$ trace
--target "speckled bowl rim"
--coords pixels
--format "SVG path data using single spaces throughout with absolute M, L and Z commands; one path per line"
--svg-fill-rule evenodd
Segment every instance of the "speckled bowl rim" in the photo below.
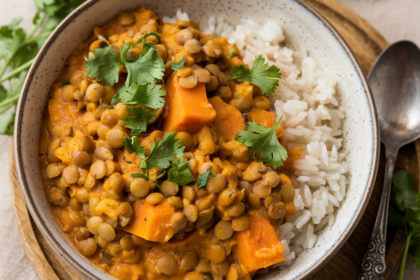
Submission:
M 44 56 L 60 33 L 88 8 L 101 0 L 91 0 L 86 2 L 73 11 L 68 17 L 64 19 L 54 31 L 41 49 L 28 73 L 17 107 L 14 136 L 15 158 L 18 176 L 21 189 L 23 193 L 27 207 L 38 228 L 46 239 L 49 245 L 54 249 L 58 256 L 64 260 L 66 264 L 83 277 L 87 279 L 100 279 L 93 274 L 83 266 L 75 259 L 70 256 L 53 236 L 50 229 L 43 223 L 40 214 L 34 206 L 28 183 L 23 175 L 24 163 L 22 160 L 21 147 L 23 109 L 32 79 Z M 379 164 L 380 148 L 380 143 L 378 118 L 373 96 L 365 76 L 354 54 L 343 38 L 338 32 L 321 14 L 308 4 L 301 0 L 291 0 L 299 4 L 311 13 L 327 27 L 346 52 L 356 70 L 363 85 L 369 104 L 373 127 L 372 135 L 374 140 L 372 163 L 366 190 L 360 204 L 349 225 L 344 231 L 339 241 L 310 269 L 300 275 L 296 279 L 306 279 L 315 273 L 327 263 L 341 248 L 350 236 L 358 224 L 369 202 L 373 190 Z

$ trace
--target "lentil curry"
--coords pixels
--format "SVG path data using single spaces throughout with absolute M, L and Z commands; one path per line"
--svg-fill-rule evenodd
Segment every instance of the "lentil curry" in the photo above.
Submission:
M 300 157 L 302 147 L 283 152 L 279 163 L 274 154 L 282 149 L 282 132 L 279 122 L 275 123 L 263 85 L 245 77 L 249 71 L 243 64 L 235 45 L 229 44 L 226 38 L 214 38 L 199 31 L 199 26 L 194 22 L 177 21 L 173 24 L 164 23 L 151 11 L 143 8 L 133 12 L 125 12 L 101 27 L 95 27 L 93 36 L 86 42 L 80 44 L 70 55 L 63 70 L 52 89 L 41 137 L 40 162 L 45 191 L 51 206 L 51 211 L 65 233 L 82 254 L 97 266 L 119 279 L 251 279 L 257 270 L 281 262 L 283 249 L 275 231 L 286 217 L 292 217 L 296 208 L 293 203 L 295 191 L 290 178 L 293 173 L 293 160 Z M 253 138 L 264 136 L 265 142 L 250 143 Z M 273 145 L 276 150 L 264 155 L 264 149 Z M 235 71 L 243 71 L 241 78 L 234 79 Z

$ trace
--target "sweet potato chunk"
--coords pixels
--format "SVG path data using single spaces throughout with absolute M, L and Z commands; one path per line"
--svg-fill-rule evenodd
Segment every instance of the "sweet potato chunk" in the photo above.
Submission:
M 244 273 L 251 273 L 261 268 L 265 268 L 269 266 L 284 260 L 282 253 L 284 249 L 277 237 L 275 230 L 268 220 L 261 218 L 257 211 L 250 211 L 248 215 L 250 222 L 248 229 L 235 233 L 235 237 L 237 241 L 237 244 L 234 249 L 234 253 L 239 262 L 241 269 Z
M 294 170 L 293 167 L 293 165 L 294 161 L 300 159 L 303 151 L 303 148 L 301 147 L 297 147 L 290 150 L 288 150 L 288 157 L 284 163 L 282 168 L 286 168 Z
M 247 115 L 248 119 L 253 122 L 255 122 L 262 126 L 270 128 L 269 127 L 274 127 L 274 114 L 265 110 L 261 109 L 254 111 L 250 111 Z
M 238 110 L 233 106 L 226 103 L 218 97 L 214 97 L 209 100 L 216 112 L 216 117 L 213 123 L 214 126 L 218 132 L 218 134 L 224 137 L 225 141 L 229 141 L 233 140 L 235 136 L 239 133 L 240 130 L 245 130 L 246 128 L 243 117 L 239 110 Z
M 175 232 L 171 224 L 171 216 L 175 213 L 175 209 L 169 204 L 165 202 L 154 205 L 150 204 L 144 200 L 139 200 L 135 202 L 133 209 L 134 210 L 133 223 L 129 226 L 122 230 L 129 232 L 142 238 L 146 240 L 158 242 L 166 242 L 172 237 Z
M 166 105 L 168 106 L 169 110 L 168 115 L 164 122 L 163 129 L 165 133 L 173 131 L 178 132 L 184 131 L 193 134 L 197 133 L 205 125 L 213 121 L 216 116 L 216 112 L 208 101 L 205 85 L 202 83 L 198 83 L 196 87 L 189 89 L 183 88 L 179 83 L 179 77 L 175 73 L 168 79 L 167 86 L 167 96 L 165 96 Z

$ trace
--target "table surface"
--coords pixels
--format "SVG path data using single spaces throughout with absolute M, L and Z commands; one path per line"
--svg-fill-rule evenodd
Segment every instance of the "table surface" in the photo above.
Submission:
M 2 166 L 0 173 L 0 197 L 4 197 L 0 205 L 0 249 L 0 271 L 1 279 L 28 280 L 34 280 L 38 278 L 29 260 L 26 256 L 17 228 L 14 218 L 11 202 L 11 197 L 9 185 L 9 160 L 11 137 L 4 136 L 0 136 L 0 166 Z M 416 0 L 339 0 L 364 18 L 384 36 L 390 43 L 401 40 L 408 39 L 420 46 L 420 20 L 417 13 L 420 9 L 420 1 Z M 36 10 L 33 0 L 0 0 L 1 7 L 0 12 L 0 25 L 8 24 L 13 18 L 19 17 L 23 17 L 22 25 L 27 31 L 31 26 L 33 16 Z M 409 280 L 420 279 L 420 271 L 417 269 L 413 260 L 409 258 L 406 268 L 404 279 Z

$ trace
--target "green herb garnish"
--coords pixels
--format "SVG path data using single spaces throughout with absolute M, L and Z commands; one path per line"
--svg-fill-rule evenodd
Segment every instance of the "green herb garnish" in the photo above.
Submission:
M 274 91 L 279 85 L 279 80 L 281 77 L 280 69 L 273 65 L 269 67 L 268 64 L 264 64 L 265 60 L 262 55 L 258 55 L 256 59 L 251 70 L 243 65 L 235 66 L 231 72 L 232 77 L 228 81 L 234 81 L 242 82 L 247 81 L 254 85 L 258 86 L 262 90 L 264 94 L 271 95 Z
M 276 124 L 271 128 L 264 127 L 254 122 L 248 122 L 246 131 L 241 130 L 234 139 L 242 143 L 246 146 L 250 148 L 250 153 L 254 160 L 259 160 L 269 164 L 274 168 L 283 165 L 283 162 L 288 158 L 287 150 L 280 144 L 276 134 L 276 130 L 281 121 L 282 117 L 280 117 Z
M 232 57 L 236 54 L 237 50 L 237 47 L 235 43 L 234 45 L 234 51 L 230 53 L 230 58 L 234 58 Z
M 175 183 L 179 185 L 185 185 L 195 180 L 189 168 L 189 162 L 181 156 L 179 159 L 172 161 L 172 167 L 173 168 L 169 169 L 168 176 L 168 180 Z
M 178 135 L 174 132 L 169 133 L 165 135 L 162 140 L 157 143 L 153 141 L 150 154 L 141 163 L 140 168 L 149 170 L 154 167 L 157 166 L 164 169 L 168 168 L 170 166 L 170 162 L 176 157 L 181 158 L 183 154 L 185 147 L 181 143 L 176 137 Z
M 133 137 L 124 137 L 124 146 L 126 150 L 130 153 L 134 153 L 140 157 L 140 158 L 144 158 L 145 157 L 146 149 L 145 147 L 140 145 L 140 141 L 139 140 L 136 136 L 131 136 Z M 128 162 L 131 163 L 133 162 Z
M 123 120 L 127 123 L 125 127 L 131 129 L 131 136 L 136 136 L 143 132 L 147 130 L 147 124 L 149 120 L 153 118 L 155 114 L 149 110 L 145 109 L 141 107 L 138 107 L 134 108 L 127 108 L 127 112 L 130 113 L 134 114 L 134 116 L 129 116 Z
M 393 175 L 389 209 L 388 216 L 388 225 L 395 226 L 404 227 L 406 232 L 406 243 L 401 262 L 399 277 L 400 280 L 402 280 L 407 256 L 409 252 L 413 257 L 419 269 L 420 269 L 420 193 L 416 194 L 414 188 L 414 183 L 412 175 L 406 171 L 396 171 Z
M 185 61 L 185 57 L 183 57 L 182 60 L 177 63 L 175 63 L 171 62 L 170 65 L 172 70 L 175 71 L 179 70 L 180 69 L 184 68 Z
M 108 46 L 104 48 L 98 48 L 93 51 L 93 59 L 85 60 L 85 66 L 87 70 L 86 74 L 90 78 L 95 78 L 95 80 L 100 82 L 102 81 L 109 86 L 112 86 L 119 81 L 119 69 L 123 63 L 119 58 L 117 54 L 111 46 Z
M 63 87 L 70 84 L 69 79 L 67 78 L 62 82 L 61 87 Z
M 128 60 L 126 57 L 127 51 L 131 48 L 129 44 L 123 42 L 123 46 L 121 48 L 121 55 L 122 61 L 126 68 L 128 73 L 125 85 L 128 86 L 132 85 L 133 83 L 137 83 L 140 85 L 148 84 L 154 82 L 156 78 L 159 80 L 163 78 L 164 72 L 165 71 L 164 64 L 162 59 L 153 47 L 150 47 L 144 55 L 142 54 L 134 60 Z
M 167 93 L 162 89 L 161 85 L 160 85 L 153 82 L 146 85 L 133 84 L 130 86 L 124 86 L 120 88 L 110 103 L 115 104 L 118 100 L 128 105 L 140 105 L 154 109 L 158 109 L 163 107 L 165 102 L 163 98 Z
M 212 169 L 213 166 L 210 166 L 204 173 L 199 176 L 199 179 L 197 185 L 198 188 L 202 188 L 206 187 L 210 179 L 210 175 L 211 176 L 213 177 L 217 175 L 217 173 L 211 173 Z

